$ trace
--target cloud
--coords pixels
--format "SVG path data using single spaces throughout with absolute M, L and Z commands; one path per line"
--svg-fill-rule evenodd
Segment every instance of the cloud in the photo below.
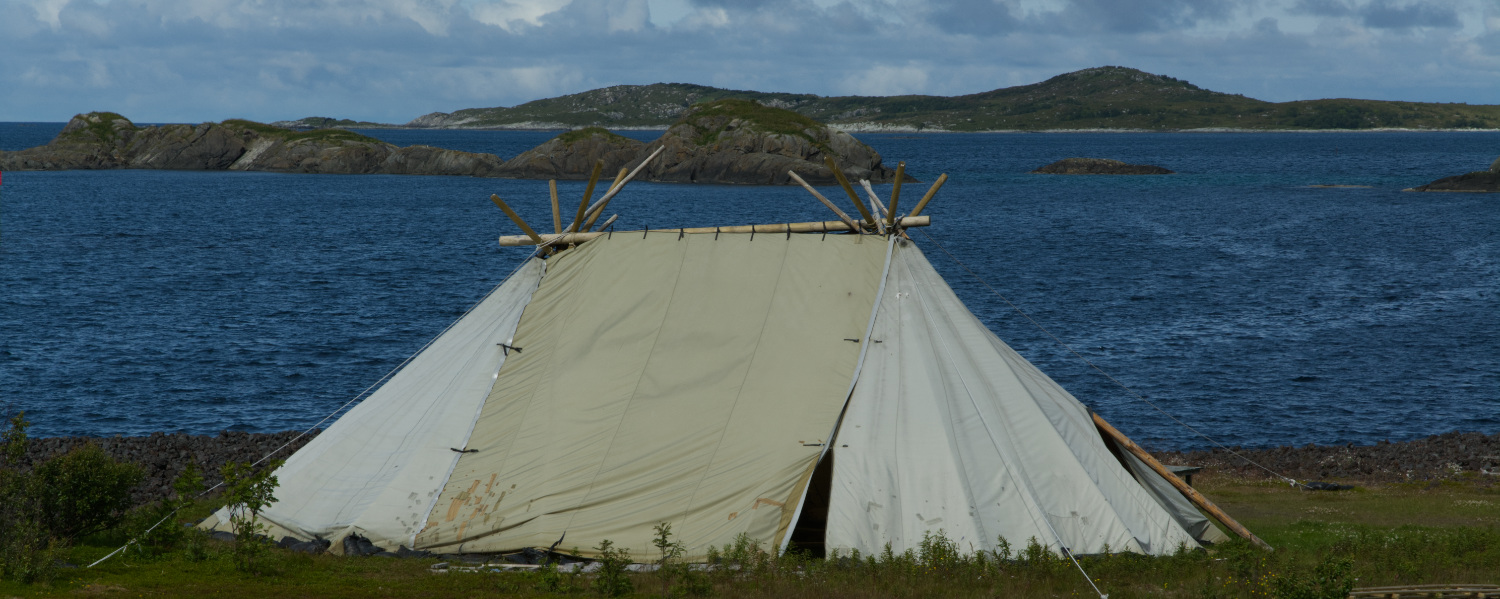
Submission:
M 1295 14 L 1304 14 L 1325 17 L 1342 17 L 1354 14 L 1354 8 L 1347 2 L 1343 0 L 1298 0 L 1292 7 L 1291 12 Z
M 1387 0 L 1374 2 L 1357 10 L 1364 24 L 1368 27 L 1383 29 L 1404 29 L 1417 27 L 1456 28 L 1460 26 L 1457 12 L 1451 7 L 1428 2 L 1422 2 L 1400 5 Z
M 567 6 L 571 0 L 499 0 L 479 3 L 470 9 L 475 19 L 481 23 L 498 27 L 508 32 L 515 33 L 523 26 L 538 27 L 542 25 L 541 19 Z
M 1331 96 L 1500 103 L 1500 13 L 1491 0 L 1287 0 L 1279 4 L 1240 0 L 420 0 L 2 0 L 8 9 L 0 30 L 0 120 L 64 120 L 76 112 L 107 108 L 145 122 L 218 120 L 233 117 L 275 120 L 319 114 L 399 123 L 431 111 L 505 105 L 611 85 L 674 81 L 733 88 L 840 95 L 961 94 L 1032 82 L 1082 68 L 1116 63 L 1189 80 L 1211 89 L 1276 100 Z M 669 17 L 651 20 L 659 5 Z
M 872 68 L 847 75 L 844 79 L 841 88 L 846 93 L 851 95 L 880 96 L 919 94 L 928 89 L 928 74 L 932 70 L 930 66 L 900 66 L 878 65 Z
M 1017 9 L 1016 3 L 999 0 L 943 0 L 934 3 L 930 15 L 930 23 L 947 32 L 972 35 L 991 36 L 1013 31 L 1022 23 L 1016 15 Z

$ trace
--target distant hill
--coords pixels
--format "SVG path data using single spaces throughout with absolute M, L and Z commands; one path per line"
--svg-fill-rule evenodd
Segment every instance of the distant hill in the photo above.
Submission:
M 1172 130 L 1210 128 L 1284 130 L 1396 128 L 1500 128 L 1500 106 L 1341 99 L 1328 99 L 1275 103 L 1207 90 L 1178 79 L 1124 67 L 1106 66 L 1063 74 L 1038 83 L 961 96 L 822 97 L 816 95 L 733 90 L 679 83 L 616 86 L 525 103 L 514 107 L 478 108 L 425 115 L 408 123 L 408 127 L 441 128 L 502 128 L 535 129 L 598 126 L 609 128 L 666 128 L 692 104 L 726 98 L 750 99 L 768 106 L 788 109 L 847 130 L 943 130 L 954 131 L 1098 129 Z

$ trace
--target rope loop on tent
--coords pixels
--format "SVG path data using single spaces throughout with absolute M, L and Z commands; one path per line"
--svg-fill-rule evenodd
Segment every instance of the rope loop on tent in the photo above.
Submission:
M 1052 340 L 1139 401 L 1151 407 L 1166 417 L 1217 447 L 1257 467 L 1291 485 L 1307 488 L 1306 484 L 1284 475 L 1239 453 L 1179 419 L 1149 400 L 1121 381 L 1110 374 L 1052 333 L 1031 316 L 998 291 L 977 273 L 961 261 L 926 231 L 918 231 L 927 239 L 987 289 Z

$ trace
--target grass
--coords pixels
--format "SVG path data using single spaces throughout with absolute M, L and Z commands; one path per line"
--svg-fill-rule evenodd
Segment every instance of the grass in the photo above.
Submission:
M 92 141 L 96 140 L 107 143 L 112 142 L 117 136 L 117 132 L 114 126 L 115 122 L 123 120 L 129 123 L 128 119 L 119 114 L 111 112 L 93 112 L 88 115 L 96 117 L 97 121 L 92 122 L 86 127 L 69 132 L 66 137 L 76 140 L 85 141 Z
M 296 131 L 247 120 L 239 119 L 230 119 L 219 123 L 224 126 L 251 131 L 259 135 L 283 140 L 289 142 L 307 140 L 329 142 L 353 142 L 383 144 L 380 140 L 350 131 L 339 129 L 318 129 L 306 131 Z
M 571 146 L 576 143 L 593 137 L 603 135 L 609 143 L 627 143 L 633 141 L 629 138 L 611 132 L 601 127 L 585 127 L 585 128 L 567 131 L 555 137 L 567 146 Z
M 808 133 L 808 129 L 821 130 L 825 125 L 794 111 L 766 106 L 751 100 L 727 98 L 696 105 L 678 123 L 693 126 L 698 133 L 696 142 L 700 145 L 709 145 L 715 142 L 735 119 L 752 124 L 759 132 L 801 137 L 820 149 L 827 150 L 826 143 Z
M 1437 583 L 1500 583 L 1500 488 L 1487 479 L 1431 484 L 1373 485 L 1340 492 L 1305 492 L 1277 484 L 1199 475 L 1198 488 L 1278 550 L 1267 554 L 1242 542 L 1155 558 L 1129 554 L 1082 557 L 1081 564 L 1109 597 L 1240 597 L 1315 596 L 1318 571 L 1359 586 Z M 182 551 L 153 557 L 133 552 L 90 569 L 70 569 L 50 584 L 29 586 L 0 581 L 0 598 L 68 596 L 152 597 L 277 596 L 300 597 L 464 597 L 501 594 L 528 597 L 599 595 L 594 576 L 548 573 L 431 573 L 432 559 L 350 558 L 304 555 L 274 550 L 259 575 L 236 571 L 227 544 L 212 543 L 206 559 L 195 561 Z M 719 562 L 736 566 L 697 575 L 683 568 L 629 575 L 636 596 L 708 594 L 717 597 L 1093 597 L 1093 591 L 1071 562 L 1019 544 L 1007 558 L 963 556 L 951 543 L 934 537 L 918 553 L 814 559 L 793 555 L 774 558 L 747 544 L 719 551 Z M 85 564 L 117 548 L 120 538 L 99 536 L 70 549 L 68 560 Z M 203 505 L 184 517 L 199 518 L 215 506 Z M 1337 574 L 1341 563 L 1350 567 L 1346 575 Z M 651 561 L 660 556 L 634 556 Z

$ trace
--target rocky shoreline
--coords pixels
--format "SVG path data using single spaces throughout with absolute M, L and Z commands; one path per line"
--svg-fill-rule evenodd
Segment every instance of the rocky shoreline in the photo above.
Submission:
M 1374 445 L 1345 445 L 1259 448 L 1255 449 L 1232 448 L 1237 453 L 1281 475 L 1303 481 L 1328 479 L 1374 483 L 1430 482 L 1471 479 L 1491 484 L 1500 483 L 1500 434 L 1450 432 L 1405 442 L 1381 442 Z M 1276 479 L 1271 474 L 1222 448 L 1207 451 L 1153 452 L 1164 464 L 1202 466 L 1205 473 L 1248 479 Z
M 274 433 L 250 433 L 234 431 L 221 431 L 217 436 L 155 433 L 148 436 L 82 437 L 57 437 L 29 438 L 24 464 L 31 464 L 64 453 L 91 442 L 98 444 L 106 454 L 118 460 L 134 463 L 142 468 L 144 479 L 132 492 L 132 501 L 139 506 L 168 496 L 173 492 L 172 484 L 190 463 L 196 465 L 209 487 L 221 482 L 220 469 L 229 462 L 253 462 L 275 452 L 271 459 L 285 459 L 314 438 L 319 430 L 304 435 L 297 430 Z
M 1453 432 L 1411 441 L 1360 446 L 1356 445 L 1285 447 L 1234 450 L 1242 455 L 1278 473 L 1301 481 L 1334 480 L 1367 483 L 1429 483 L 1470 480 L 1486 484 L 1500 483 L 1500 434 L 1463 433 Z M 33 462 L 58 455 L 89 442 L 97 443 L 109 456 L 141 465 L 146 478 L 133 492 L 133 500 L 140 505 L 169 495 L 172 483 L 190 462 L 197 465 L 210 486 L 220 481 L 219 469 L 228 462 L 253 462 L 277 450 L 272 459 L 284 459 L 316 437 L 317 431 L 304 435 L 300 432 L 254 433 L 223 431 L 216 436 L 156 433 L 137 437 L 59 437 L 30 439 L 26 460 Z M 1205 451 L 1161 451 L 1153 453 L 1165 464 L 1200 466 L 1205 469 L 1198 476 L 1223 476 L 1253 480 L 1276 479 L 1272 475 L 1224 450 Z

